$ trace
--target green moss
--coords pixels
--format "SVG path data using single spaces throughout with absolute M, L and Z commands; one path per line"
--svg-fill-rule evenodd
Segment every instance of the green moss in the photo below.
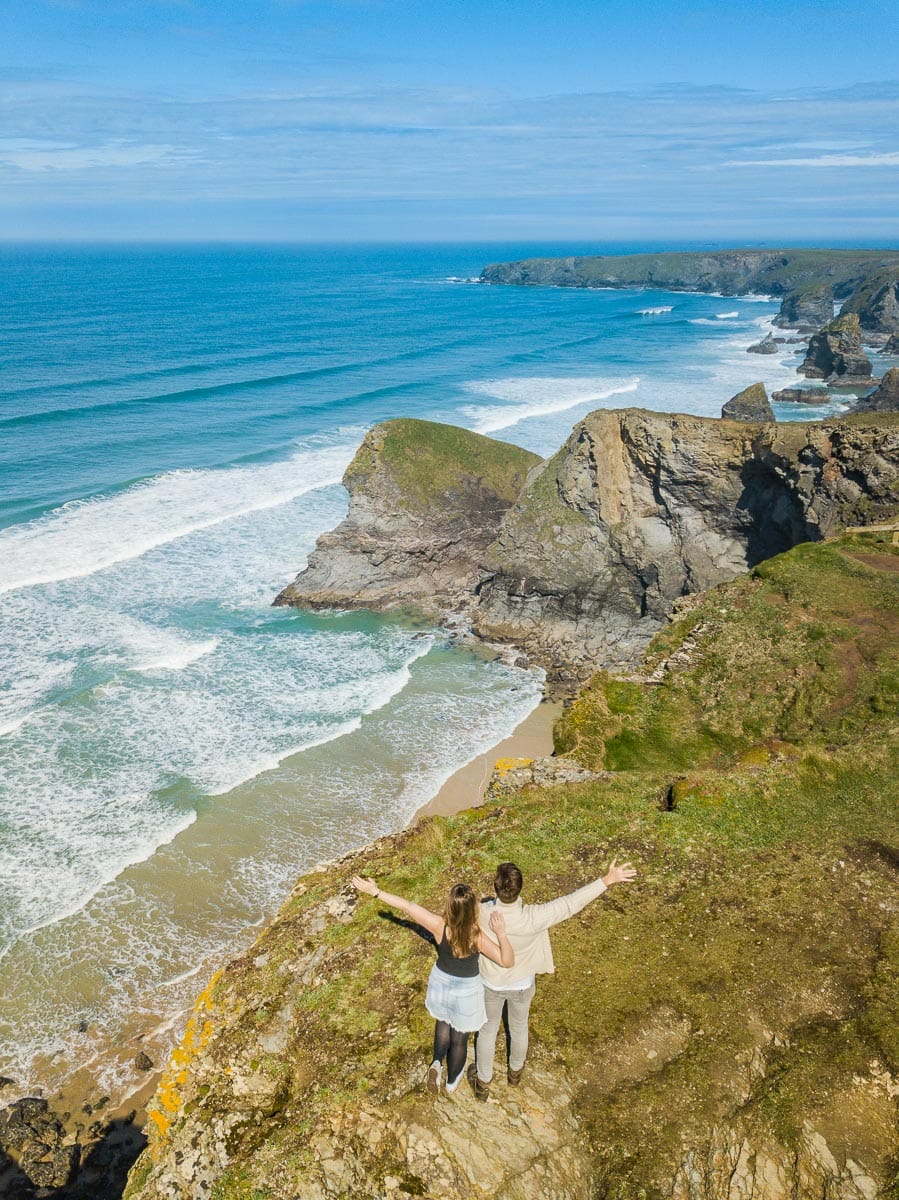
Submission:
M 519 496 L 529 469 L 541 462 L 538 456 L 517 446 L 480 435 L 456 426 L 410 418 L 401 418 L 382 423 L 369 433 L 344 476 L 348 486 L 378 471 L 386 472 L 404 498 L 404 503 L 428 508 L 443 496 L 458 493 L 467 486 L 476 486 L 493 493 L 507 505 Z

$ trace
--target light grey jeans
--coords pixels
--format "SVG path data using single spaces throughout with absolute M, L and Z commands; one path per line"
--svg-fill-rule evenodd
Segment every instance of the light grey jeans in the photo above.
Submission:
M 508 1064 L 511 1070 L 520 1070 L 524 1065 L 528 1048 L 528 1022 L 530 1006 L 536 992 L 536 982 L 523 991 L 495 991 L 485 985 L 484 991 L 487 1021 L 477 1033 L 476 1050 L 477 1076 L 484 1083 L 490 1083 L 493 1076 L 496 1042 L 501 1022 L 504 1005 L 508 1004 L 508 1020 L 511 1043 Z

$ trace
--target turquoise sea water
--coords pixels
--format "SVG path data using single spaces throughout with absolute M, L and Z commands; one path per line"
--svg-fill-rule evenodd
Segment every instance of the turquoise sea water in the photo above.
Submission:
M 301 568 L 319 533 L 339 522 L 346 508 L 340 476 L 369 425 L 400 414 L 451 421 L 549 454 L 578 418 L 595 407 L 631 405 L 716 416 L 729 396 L 758 378 L 777 388 L 795 379 L 795 347 L 770 358 L 746 355 L 777 309 L 772 301 L 661 293 L 484 287 L 473 282 L 484 262 L 565 248 L 466 245 L 453 247 L 7 248 L 0 251 L 0 885 L 0 1071 L 23 1081 L 63 1076 L 144 1012 L 147 1019 L 179 1008 L 201 972 L 277 902 L 297 871 L 400 824 L 458 767 L 510 731 L 538 702 L 541 678 L 457 647 L 444 634 L 362 614 L 312 615 L 270 608 L 271 599 Z

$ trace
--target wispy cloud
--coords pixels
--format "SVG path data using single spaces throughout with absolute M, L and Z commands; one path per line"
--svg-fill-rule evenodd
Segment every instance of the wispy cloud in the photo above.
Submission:
M 830 168 L 861 167 L 899 167 L 899 150 L 881 153 L 859 154 L 828 154 L 810 157 L 778 158 L 739 160 L 731 160 L 723 165 L 730 167 L 760 167 L 767 168 L 790 167 Z
M 470 223 L 501 220 L 515 208 L 555 213 L 559 228 L 569 219 L 581 228 L 638 217 L 667 236 L 691 222 L 714 221 L 718 227 L 794 217 L 800 227 L 809 190 L 791 168 L 847 169 L 828 199 L 834 222 L 895 221 L 899 206 L 899 181 L 886 168 L 899 166 L 899 89 L 883 86 L 852 91 L 796 90 L 789 95 L 691 86 L 515 98 L 472 88 L 374 87 L 288 88 L 191 96 L 20 81 L 0 91 L 0 184 L 6 221 L 38 210 L 85 211 L 90 207 L 179 205 L 207 215 L 214 207 L 245 205 L 248 237 L 262 205 L 313 206 L 348 204 L 355 213 L 438 203 Z M 879 169 L 877 195 L 865 168 Z

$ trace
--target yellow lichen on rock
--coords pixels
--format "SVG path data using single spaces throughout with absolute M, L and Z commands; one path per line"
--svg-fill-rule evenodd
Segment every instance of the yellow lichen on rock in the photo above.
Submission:
M 501 776 L 505 775 L 510 772 L 517 769 L 531 766 L 534 762 L 533 758 L 521 757 L 505 757 L 497 760 L 494 768 L 495 772 Z
M 215 1028 L 215 1022 L 210 1018 L 213 1011 L 212 992 L 222 972 L 218 971 L 213 975 L 205 989 L 200 993 L 180 1044 L 173 1051 L 168 1067 L 163 1073 L 155 1096 L 148 1109 L 151 1156 L 156 1160 L 161 1153 L 173 1118 L 183 1104 L 182 1089 L 187 1081 L 191 1062 L 208 1045 Z

